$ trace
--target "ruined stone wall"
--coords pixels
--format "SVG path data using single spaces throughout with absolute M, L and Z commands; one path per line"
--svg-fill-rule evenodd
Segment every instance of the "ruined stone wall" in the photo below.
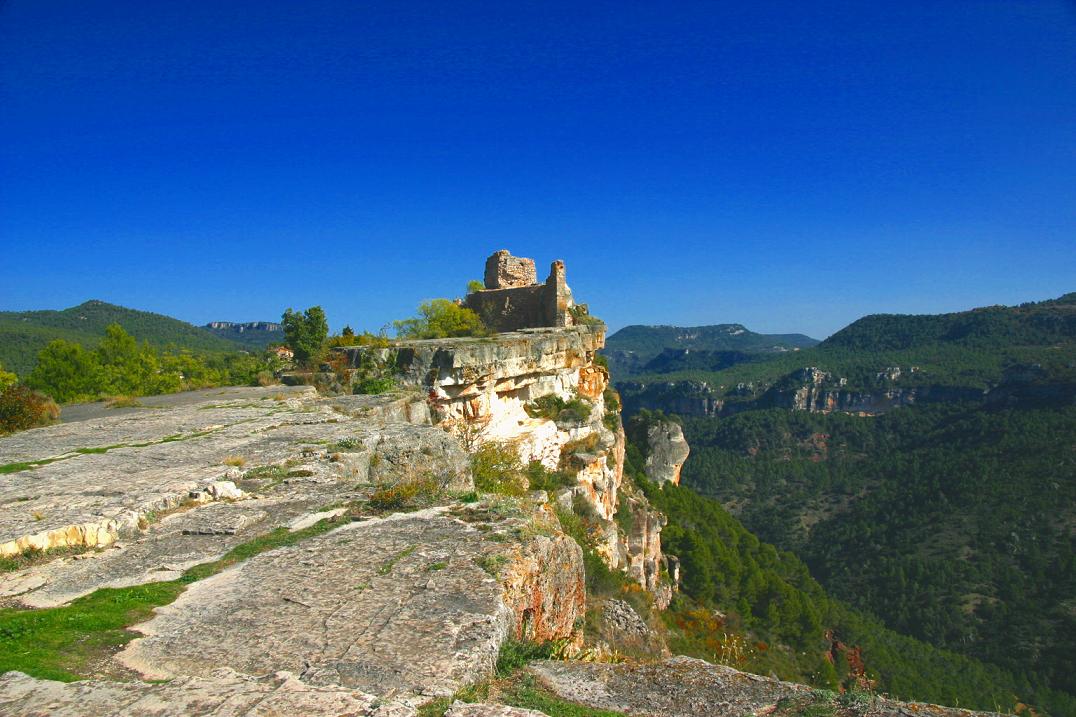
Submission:
M 570 289 L 567 285 L 564 262 L 558 260 L 552 263 L 549 276 L 544 284 L 536 283 L 533 260 L 514 257 L 503 250 L 489 257 L 486 268 L 485 290 L 470 293 L 464 301 L 464 306 L 476 312 L 489 328 L 501 333 L 541 327 L 568 327 L 573 325 L 572 310 L 574 303 Z

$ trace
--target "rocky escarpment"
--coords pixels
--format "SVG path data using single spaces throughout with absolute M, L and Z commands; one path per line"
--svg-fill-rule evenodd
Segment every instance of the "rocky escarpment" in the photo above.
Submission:
M 787 375 L 772 385 L 743 383 L 728 387 L 716 387 L 705 381 L 691 380 L 641 383 L 629 380 L 618 385 L 630 414 L 642 410 L 658 410 L 684 416 L 718 417 L 760 408 L 778 408 L 814 412 L 841 412 L 875 415 L 897 408 L 918 403 L 981 400 L 990 394 L 982 389 L 965 387 L 925 385 L 912 386 L 894 385 L 901 377 L 900 368 L 891 367 L 879 372 L 876 378 L 877 388 L 851 389 L 846 379 L 814 367 L 806 367 Z
M 621 498 L 625 439 L 618 414 L 619 402 L 610 403 L 608 371 L 594 361 L 595 354 L 604 344 L 604 326 L 577 326 L 568 328 L 540 328 L 500 334 L 494 339 L 469 338 L 398 342 L 387 348 L 354 347 L 340 350 L 354 371 L 373 365 L 391 367 L 401 385 L 418 388 L 427 394 L 433 422 L 458 436 L 468 446 L 492 442 L 513 445 L 524 462 L 538 461 L 548 469 L 570 475 L 572 484 L 553 498 L 568 508 L 578 499 L 596 516 L 601 543 L 598 550 L 611 568 L 625 570 L 641 585 L 658 596 L 660 606 L 666 604 L 671 591 L 660 588 L 663 559 L 659 543 L 663 517 L 651 510 L 642 494 Z M 630 520 L 615 520 L 621 503 L 631 515 Z M 631 530 L 621 529 L 620 523 L 630 524 Z
M 154 618 L 134 627 L 143 635 L 114 656 L 98 655 L 101 673 L 170 680 L 168 689 L 145 684 L 87 683 L 83 699 L 57 685 L 10 674 L 0 682 L 0 704 L 5 714 L 36 714 L 37 695 L 53 694 L 56 714 L 78 714 L 78 704 L 186 705 L 160 714 L 207 714 L 226 702 L 240 714 L 257 714 L 260 701 L 307 714 L 414 714 L 414 705 L 490 675 L 501 645 L 509 638 L 577 644 L 585 608 L 583 560 L 580 545 L 564 534 L 546 496 L 474 498 L 469 456 L 454 436 L 432 425 L 425 395 L 405 392 L 383 396 L 320 397 L 310 388 L 218 389 L 137 410 L 29 431 L 0 439 L 0 463 L 5 469 L 0 489 L 0 540 L 26 566 L 0 573 L 0 601 L 33 609 L 62 606 L 97 589 L 173 581 L 243 545 L 271 535 L 318 528 L 310 538 L 244 559 L 230 568 L 191 582 L 175 601 L 157 608 Z M 429 508 L 409 513 L 371 513 L 372 497 L 408 490 L 411 485 L 429 493 Z M 402 711 L 385 711 L 390 695 Z
M 674 657 L 659 663 L 639 664 L 597 664 L 542 662 L 531 666 L 530 671 L 557 695 L 592 708 L 641 717 L 711 717 L 715 715 L 772 715 L 776 717 L 797 717 L 810 714 L 850 717 L 969 717 L 992 714 L 919 703 L 906 703 L 866 694 L 842 696 L 771 678 L 755 675 L 689 657 Z

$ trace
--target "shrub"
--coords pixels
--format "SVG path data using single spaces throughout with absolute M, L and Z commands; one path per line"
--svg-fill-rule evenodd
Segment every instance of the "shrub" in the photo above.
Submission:
M 522 496 L 528 485 L 517 449 L 511 444 L 491 443 L 482 444 L 472 455 L 472 468 L 476 490 L 483 492 L 514 496 Z
M 361 379 L 354 385 L 354 394 L 380 394 L 392 391 L 395 387 L 395 380 L 390 377 L 384 377 L 382 378 L 367 378 Z
M 22 385 L 12 385 L 0 391 L 0 434 L 4 434 L 50 424 L 59 419 L 60 409 L 52 399 Z
M 392 322 L 399 338 L 430 339 L 460 337 L 479 337 L 488 336 L 490 332 L 478 315 L 473 311 L 446 299 L 435 299 L 421 303 L 419 309 L 419 316 L 405 320 Z
M 574 325 L 582 325 L 593 326 L 604 325 L 604 322 L 598 318 L 589 314 L 588 306 L 584 305 L 578 304 L 570 308 L 569 312 L 573 319 Z
M 0 391 L 4 390 L 7 388 L 16 384 L 18 379 L 16 374 L 8 372 L 3 370 L 2 365 L 0 365 Z
M 408 478 L 390 486 L 381 487 L 372 494 L 368 501 L 369 506 L 375 510 L 381 511 L 415 509 L 424 507 L 433 501 L 440 493 L 440 487 L 438 483 L 432 476 L 427 475 L 419 477 Z
M 398 371 L 395 356 L 391 355 L 387 360 L 381 360 L 368 350 L 359 354 L 359 364 L 352 377 L 354 394 L 381 394 L 392 390 L 397 386 L 395 377 Z
M 570 487 L 576 484 L 575 478 L 569 474 L 561 471 L 550 471 L 539 461 L 531 461 L 526 468 L 525 473 L 531 490 L 543 490 L 551 494 L 561 488 Z
M 102 390 L 102 368 L 96 355 L 92 352 L 87 351 L 79 344 L 59 339 L 55 339 L 39 352 L 36 366 L 27 380 L 28 385 L 51 395 L 56 401 L 65 402 L 78 398 L 93 398 Z
M 580 424 L 585 422 L 590 416 L 593 406 L 589 401 L 577 396 L 567 401 L 555 394 L 551 394 L 537 398 L 525 406 L 526 412 L 533 418 L 546 418 L 554 420 L 557 424 Z
M 471 280 L 467 282 L 466 293 L 474 293 L 485 290 L 484 282 L 477 280 Z

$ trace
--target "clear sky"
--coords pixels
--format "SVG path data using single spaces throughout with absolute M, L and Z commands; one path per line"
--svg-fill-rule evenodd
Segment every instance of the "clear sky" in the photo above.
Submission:
M 502 248 L 537 259 L 542 277 L 555 257 L 564 259 L 575 295 L 615 328 L 631 323 L 697 324 L 739 322 L 757 331 L 827 335 L 864 313 L 942 311 L 1047 298 L 1076 290 L 1076 5 L 1062 0 L 863 0 L 859 2 L 429 2 L 0 0 L 0 309 L 64 308 L 93 297 L 202 323 L 212 320 L 278 320 L 283 308 L 323 304 L 333 325 L 372 329 L 411 313 L 422 298 L 459 295 L 490 252 Z

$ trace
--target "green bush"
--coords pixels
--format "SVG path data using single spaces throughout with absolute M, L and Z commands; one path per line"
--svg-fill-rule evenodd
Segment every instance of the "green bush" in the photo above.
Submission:
M 17 383 L 18 379 L 16 374 L 4 371 L 1 364 L 0 366 L 0 390 L 3 390 Z
M 540 643 L 510 639 L 502 643 L 497 660 L 496 669 L 498 676 L 503 677 L 533 661 L 549 659 L 554 655 L 554 645 L 550 642 Z
M 490 331 L 475 312 L 446 299 L 435 299 L 421 303 L 418 317 L 393 322 L 398 337 L 410 339 L 430 339 L 460 337 L 482 337 L 490 335 Z
M 279 361 L 267 353 L 255 355 L 243 352 L 198 356 L 184 350 L 159 353 L 146 343 L 140 344 L 117 323 L 106 327 L 106 334 L 95 350 L 89 351 L 79 344 L 60 339 L 54 340 L 39 352 L 37 364 L 27 379 L 26 384 L 49 395 L 56 401 L 94 400 L 102 396 L 144 396 L 225 385 L 263 385 L 272 380 L 272 371 L 279 366 Z
M 354 394 L 380 394 L 388 392 L 395 388 L 395 380 L 391 377 L 381 377 L 379 378 L 367 377 L 356 382 L 354 386 Z
M 565 472 L 548 470 L 540 461 L 530 461 L 525 471 L 530 490 L 543 490 L 550 494 L 562 488 L 576 485 L 575 477 Z
M 547 418 L 553 420 L 559 424 L 580 424 L 585 422 L 590 416 L 593 406 L 589 401 L 577 396 L 568 401 L 555 394 L 551 394 L 537 398 L 525 406 L 526 412 L 533 418 Z
M 0 391 L 0 434 L 4 434 L 50 424 L 59 419 L 60 409 L 52 399 L 25 386 L 12 385 Z
M 513 496 L 523 495 L 528 485 L 517 449 L 510 444 L 494 443 L 486 443 L 477 448 L 472 457 L 472 468 L 476 490 L 482 492 Z

